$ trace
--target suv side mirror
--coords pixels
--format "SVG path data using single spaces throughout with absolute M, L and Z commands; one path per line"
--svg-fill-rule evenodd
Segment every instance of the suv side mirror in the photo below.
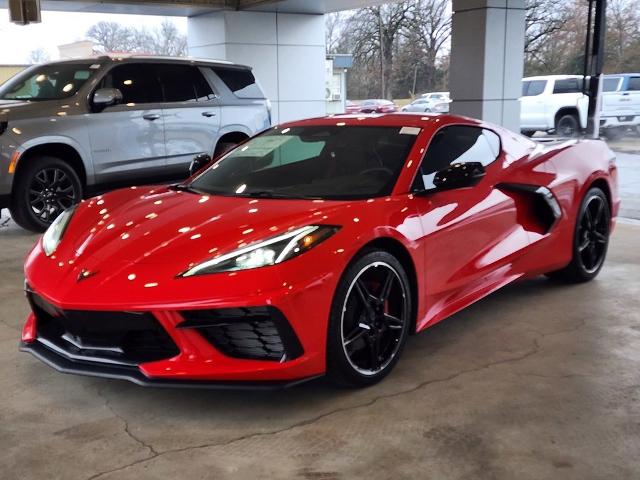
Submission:
M 194 175 L 205 167 L 210 164 L 212 160 L 210 156 L 204 153 L 203 153 L 194 157 L 189 167 L 189 177 Z
M 115 105 L 123 101 L 123 96 L 120 90 L 116 88 L 102 88 L 95 91 L 92 101 L 93 105 L 100 108 L 105 108 L 109 106 Z
M 437 172 L 434 178 L 433 183 L 437 190 L 446 190 L 474 186 L 486 175 L 486 171 L 483 165 L 479 162 L 464 162 L 451 165 L 445 169 Z

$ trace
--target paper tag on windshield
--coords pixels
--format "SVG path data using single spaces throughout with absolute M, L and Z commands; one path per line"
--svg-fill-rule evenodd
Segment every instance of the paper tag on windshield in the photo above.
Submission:
M 401 129 L 399 133 L 401 134 L 412 135 L 417 135 L 420 133 L 421 129 L 418 127 L 406 127 L 406 126 Z

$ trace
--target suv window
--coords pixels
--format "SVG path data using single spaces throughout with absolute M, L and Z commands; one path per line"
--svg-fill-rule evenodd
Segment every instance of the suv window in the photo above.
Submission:
M 620 81 L 621 77 L 611 77 L 609 78 L 604 78 L 603 83 L 603 91 L 606 92 L 613 92 L 617 91 Z
M 572 93 L 578 93 L 582 92 L 582 81 L 578 79 L 564 79 L 560 80 L 555 81 L 553 93 L 555 94 Z
M 420 167 L 418 175 L 413 188 L 417 190 L 434 188 L 433 179 L 437 173 L 453 164 L 467 162 L 479 162 L 486 167 L 498 158 L 500 151 L 500 138 L 493 132 L 479 127 L 465 126 L 449 126 L 438 131 L 431 141 Z
M 96 69 L 92 64 L 60 63 L 56 64 L 39 66 L 17 75 L 6 82 L 0 89 L 0 99 L 13 100 L 27 100 L 32 101 L 62 99 L 75 95 L 78 91 L 93 74 Z
M 522 86 L 522 96 L 534 96 L 539 95 L 543 93 L 545 89 L 547 81 L 545 80 L 529 80 L 527 81 L 523 81 Z
M 175 102 L 206 101 L 214 98 L 213 90 L 197 67 L 191 65 L 171 64 L 157 64 L 155 69 L 161 85 L 165 102 Z
M 265 98 L 251 70 L 225 67 L 212 67 L 212 69 L 235 95 L 240 98 Z
M 101 81 L 98 88 L 117 88 L 123 93 L 123 104 L 132 104 L 161 103 L 163 99 L 161 87 L 152 64 L 123 64 L 115 67 L 110 70 Z
M 640 91 L 640 77 L 630 77 L 628 81 L 628 83 L 627 90 L 632 91 Z

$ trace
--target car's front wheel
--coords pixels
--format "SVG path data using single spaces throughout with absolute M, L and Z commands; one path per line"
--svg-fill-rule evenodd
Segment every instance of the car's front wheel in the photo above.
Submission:
M 556 133 L 561 136 L 566 137 L 575 137 L 579 134 L 580 128 L 579 122 L 577 116 L 573 114 L 566 114 L 558 118 L 556 125 Z
M 362 255 L 348 267 L 338 285 L 332 305 L 327 344 L 327 374 L 332 381 L 339 384 L 354 387 L 363 387 L 377 383 L 393 369 L 402 351 L 412 324 L 411 318 L 412 302 L 409 279 L 401 263 L 387 251 L 373 250 Z
M 82 184 L 75 170 L 61 159 L 49 156 L 43 156 L 23 159 L 27 163 L 19 172 L 14 184 L 10 209 L 12 217 L 17 224 L 28 230 L 42 232 L 66 209 L 79 202 L 82 198 Z

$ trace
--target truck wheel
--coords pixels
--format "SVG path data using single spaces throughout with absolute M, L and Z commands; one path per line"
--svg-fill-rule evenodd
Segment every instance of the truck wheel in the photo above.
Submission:
M 579 122 L 577 117 L 573 114 L 567 114 L 562 116 L 557 120 L 556 127 L 556 133 L 561 136 L 566 137 L 574 137 L 578 135 L 579 131 Z
M 38 156 L 29 158 L 27 164 L 20 171 L 14 182 L 10 210 L 12 217 L 18 225 L 28 230 L 42 233 L 53 221 L 63 211 L 77 203 L 82 199 L 82 184 L 77 174 L 73 168 L 61 159 L 50 156 Z

